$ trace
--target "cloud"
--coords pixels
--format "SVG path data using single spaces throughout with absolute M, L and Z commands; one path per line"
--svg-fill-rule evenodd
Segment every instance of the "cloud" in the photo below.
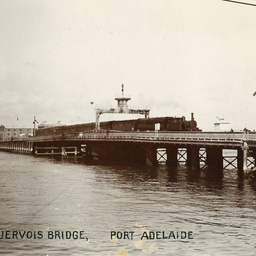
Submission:
M 0 42 L 0 121 L 7 124 L 18 115 L 30 125 L 34 115 L 40 120 L 75 122 L 81 122 L 94 119 L 94 112 L 90 102 L 94 100 L 95 106 L 116 107 L 114 97 L 120 94 L 120 84 L 125 83 L 125 92 L 133 97 L 129 105 L 133 108 L 151 108 L 151 116 L 185 116 L 189 120 L 191 111 L 195 113 L 195 117 L 202 128 L 211 127 L 216 115 L 224 115 L 237 127 L 256 126 L 253 111 L 255 107 L 255 98 L 251 95 L 255 90 L 255 47 L 256 41 L 255 18 L 253 10 L 242 8 L 232 8 L 222 1 L 214 1 L 200 0 L 195 2 L 171 1 L 123 1 L 119 4 L 115 1 L 85 1 L 57 0 L 35 1 L 25 0 L 21 1 L 5 1 L 1 3 L 0 16 L 1 37 Z

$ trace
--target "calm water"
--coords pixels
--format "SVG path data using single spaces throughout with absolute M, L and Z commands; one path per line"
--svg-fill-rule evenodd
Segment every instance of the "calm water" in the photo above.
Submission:
M 148 167 L 86 164 L 81 160 L 60 160 L 0 152 L 0 235 L 8 233 L 7 237 L 12 236 L 14 231 L 29 232 L 28 237 L 8 239 L 4 238 L 0 239 L 0 255 L 7 255 L 104 255 L 108 256 L 123 255 L 252 255 L 256 254 L 256 183 L 246 180 L 239 179 L 235 170 L 226 170 L 221 175 L 205 170 L 189 172 L 183 165 L 176 170 L 171 170 L 162 165 L 156 168 Z M 181 232 L 193 232 L 193 239 L 145 239 L 141 240 L 141 234 L 145 231 L 165 231 L 168 235 L 170 231 Z M 84 239 L 48 239 L 47 234 L 52 231 L 83 231 L 88 240 Z M 110 239 L 111 231 L 125 231 L 134 232 L 133 240 L 129 239 Z M 34 237 L 30 237 L 32 231 Z M 43 237 L 39 238 L 41 233 Z

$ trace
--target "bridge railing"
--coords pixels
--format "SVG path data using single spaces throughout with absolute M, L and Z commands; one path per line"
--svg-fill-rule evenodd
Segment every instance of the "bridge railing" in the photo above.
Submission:
M 103 131 L 100 132 L 90 131 L 92 132 L 87 132 L 74 135 L 74 134 L 55 135 L 31 137 L 25 140 L 30 141 L 44 141 L 72 139 L 95 139 L 132 140 L 141 140 L 145 139 L 156 140 L 179 140 L 202 141 L 208 140 L 211 141 L 240 141 L 252 140 L 250 141 L 256 140 L 256 133 L 245 134 L 241 132 L 237 133 L 237 132 L 186 132 L 142 132 L 143 131 L 130 132 Z
M 202 132 L 157 132 L 159 133 L 153 132 L 109 132 L 105 132 L 97 133 L 88 133 L 81 135 L 77 136 L 77 138 L 85 138 L 83 139 L 97 138 L 101 139 L 105 138 L 114 139 L 143 139 L 178 140 L 214 140 L 221 141 L 219 140 L 230 141 L 240 141 L 250 139 L 256 139 L 256 134 L 230 133 L 224 133 Z

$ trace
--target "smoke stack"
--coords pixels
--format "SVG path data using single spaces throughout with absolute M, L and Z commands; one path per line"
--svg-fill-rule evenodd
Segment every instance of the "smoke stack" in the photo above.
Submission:
M 194 113 L 191 113 L 191 119 L 193 122 L 194 118 Z

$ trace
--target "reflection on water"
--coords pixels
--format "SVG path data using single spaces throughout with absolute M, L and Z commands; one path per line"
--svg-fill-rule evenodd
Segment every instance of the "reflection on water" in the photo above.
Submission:
M 7 255 L 142 255 L 146 254 L 153 255 L 255 255 L 255 213 L 256 205 L 255 200 L 256 182 L 241 179 L 235 170 L 227 170 L 218 173 L 213 170 L 188 170 L 184 165 L 176 168 L 168 168 L 162 165 L 156 167 L 138 166 L 126 166 L 113 164 L 85 163 L 83 159 L 54 159 L 4 153 L 0 153 L 1 170 L 0 189 L 0 231 L 41 231 L 44 235 L 43 239 L 1 239 L 0 255 Z M 141 240 L 141 234 L 145 231 L 186 232 L 193 231 L 193 239 L 189 240 L 171 239 Z M 84 231 L 89 240 L 83 239 L 74 240 L 68 239 L 46 239 L 49 231 Z M 134 231 L 134 239 L 110 239 L 111 231 Z

